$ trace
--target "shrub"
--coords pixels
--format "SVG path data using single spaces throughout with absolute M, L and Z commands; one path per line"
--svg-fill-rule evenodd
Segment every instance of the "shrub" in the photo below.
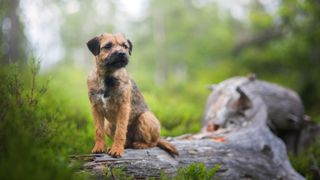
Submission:
M 57 104 L 50 104 L 45 102 L 50 100 L 44 98 L 47 91 L 47 83 L 40 85 L 38 80 L 39 66 L 39 62 L 34 58 L 30 58 L 28 67 L 26 68 L 18 64 L 12 64 L 7 66 L 1 67 L 0 76 L 1 81 L 0 86 L 0 144 L 0 179 L 79 179 L 68 166 L 67 159 L 67 147 L 63 146 L 68 139 L 63 140 L 57 137 L 73 137 L 72 133 L 74 127 L 70 127 L 70 123 L 66 123 L 65 115 L 57 110 Z

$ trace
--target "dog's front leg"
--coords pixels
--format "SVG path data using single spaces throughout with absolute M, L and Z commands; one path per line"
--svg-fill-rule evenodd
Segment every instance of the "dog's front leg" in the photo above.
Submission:
M 92 153 L 101 153 L 105 152 L 105 148 L 104 133 L 104 119 L 103 112 L 102 114 L 100 110 L 99 112 L 98 106 L 97 108 L 94 104 L 92 107 L 92 112 L 95 124 L 95 145 L 93 149 L 92 148 Z
M 111 156 L 116 157 L 120 157 L 122 156 L 124 152 L 124 148 L 126 140 L 127 129 L 129 118 L 130 110 L 130 103 L 128 102 L 126 103 L 124 103 L 121 105 L 117 114 L 116 124 L 115 135 L 114 133 L 113 143 L 111 147 L 108 151 L 108 154 Z

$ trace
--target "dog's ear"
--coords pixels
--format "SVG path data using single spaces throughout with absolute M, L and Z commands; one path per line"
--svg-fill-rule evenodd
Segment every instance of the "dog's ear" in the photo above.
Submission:
M 128 38 L 127 41 L 129 45 L 129 55 L 131 55 L 133 47 L 132 43 Z
M 97 37 L 95 37 L 93 38 L 86 43 L 88 48 L 92 53 L 93 55 L 97 56 L 100 52 L 100 47 L 99 38 Z

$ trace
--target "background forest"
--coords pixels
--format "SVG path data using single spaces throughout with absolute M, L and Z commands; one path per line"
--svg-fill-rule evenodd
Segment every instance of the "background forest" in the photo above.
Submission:
M 312 0 L 162 0 L 110 1 L 94 0 L 0 0 L 0 159 L 0 179 L 60 179 L 81 178 L 68 167 L 68 155 L 89 153 L 94 143 L 94 129 L 87 95 L 86 78 L 89 71 L 93 66 L 93 58 L 86 46 L 86 42 L 93 37 L 104 32 L 123 32 L 133 43 L 133 53 L 128 68 L 130 74 L 138 85 L 150 107 L 162 122 L 162 136 L 175 136 L 199 131 L 205 102 L 209 92 L 206 86 L 234 76 L 243 76 L 253 72 L 261 79 L 277 83 L 297 91 L 304 102 L 307 114 L 320 123 L 320 0 Z M 312 180 L 309 155 L 306 153 L 298 157 L 291 157 L 294 167 L 302 174 Z M 315 153 L 320 165 L 320 149 L 315 147 L 309 151 Z

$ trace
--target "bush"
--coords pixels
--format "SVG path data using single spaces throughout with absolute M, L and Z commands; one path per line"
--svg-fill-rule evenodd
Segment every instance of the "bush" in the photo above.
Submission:
M 79 135 L 74 124 L 67 120 L 65 114 L 58 110 L 59 104 L 55 104 L 55 102 L 49 103 L 52 99 L 45 98 L 48 88 L 47 81 L 41 85 L 39 84 L 39 63 L 35 58 L 30 58 L 29 66 L 26 68 L 18 64 L 12 64 L 7 66 L 1 67 L 0 76 L 1 81 L 0 88 L 0 117 L 1 121 L 0 126 L 0 179 L 80 179 L 77 175 L 73 173 L 73 169 L 68 168 L 68 155 L 76 146 L 71 143 Z

